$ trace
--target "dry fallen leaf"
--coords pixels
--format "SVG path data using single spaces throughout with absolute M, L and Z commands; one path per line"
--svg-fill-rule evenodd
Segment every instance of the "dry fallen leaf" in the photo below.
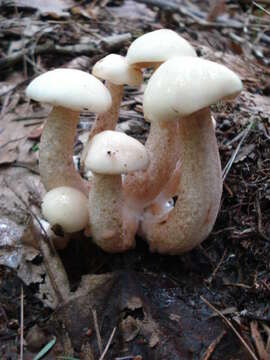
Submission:
M 45 0 L 47 1 L 41 0 L 13 0 L 12 2 L 12 6 L 15 6 L 19 8 L 29 8 L 38 10 L 42 15 L 50 15 L 58 17 L 66 17 L 70 14 L 66 11 L 71 8 L 74 4 L 72 0 Z
M 60 284 L 59 290 L 63 298 L 67 297 L 69 292 L 65 273 L 61 272 L 61 265 L 57 256 L 52 254 L 42 235 L 41 229 L 31 215 L 31 205 L 28 198 L 44 195 L 44 190 L 37 175 L 34 175 L 25 169 L 13 168 L 9 168 L 1 170 L 0 177 L 0 264 L 8 267 L 14 270 L 19 278 L 27 285 L 34 284 L 38 287 L 37 295 L 43 302 L 47 306 L 54 308 L 59 304 L 59 298 L 46 264 L 49 262 L 49 269 L 54 275 L 54 281 Z M 46 254 L 46 262 L 43 255 Z

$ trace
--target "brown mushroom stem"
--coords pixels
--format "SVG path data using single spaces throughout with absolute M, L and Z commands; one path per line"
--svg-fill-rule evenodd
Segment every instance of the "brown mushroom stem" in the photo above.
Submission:
M 110 92 L 112 100 L 112 105 L 108 111 L 102 114 L 97 115 L 96 119 L 92 127 L 86 144 L 83 150 L 81 158 L 81 166 L 82 172 L 84 167 L 85 159 L 87 155 L 89 147 L 89 143 L 94 136 L 99 133 L 106 130 L 114 130 L 118 120 L 119 114 L 123 93 L 123 85 L 116 85 L 109 81 L 106 81 L 105 84 L 107 88 Z
M 131 213 L 124 204 L 122 189 L 122 182 L 121 175 L 103 175 L 94 173 L 93 182 L 89 194 L 89 208 L 91 216 L 90 219 L 91 232 L 94 242 L 106 252 L 116 253 L 125 251 L 130 248 L 134 247 L 135 243 L 134 239 L 137 228 L 137 223 L 136 216 Z
M 220 159 L 218 149 L 215 133 L 212 123 L 210 110 L 206 108 L 184 118 L 179 121 L 179 142 L 181 158 L 181 174 L 177 194 L 177 200 L 174 208 L 170 213 L 166 221 L 158 223 L 144 221 L 142 224 L 142 229 L 152 252 L 172 254 L 179 254 L 190 250 L 200 243 L 208 236 L 214 225 L 219 210 L 222 191 L 222 180 Z
M 178 131 L 178 123 L 174 122 L 170 123 L 166 122 L 156 122 L 151 124 L 150 131 L 145 146 L 150 156 L 150 164 L 147 170 L 143 171 L 139 171 L 132 174 L 128 174 L 123 185 L 125 193 L 128 203 L 135 204 L 140 207 L 144 208 L 150 205 L 162 190 L 168 181 L 176 166 L 179 156 L 179 147 L 177 135 Z M 162 62 L 152 64 L 154 72 L 158 69 Z
M 62 186 L 69 186 L 77 189 L 84 193 L 88 197 L 89 185 L 75 170 L 73 162 L 73 147 L 77 124 L 79 117 L 79 113 L 62 107 L 54 107 L 49 115 L 44 127 L 41 138 L 39 164 L 41 180 L 47 191 Z
M 149 135 L 145 145 L 150 157 L 150 166 L 144 171 L 137 171 L 126 176 L 123 185 L 126 198 L 128 202 L 140 207 L 146 207 L 156 198 L 168 181 L 176 166 L 176 164 L 179 158 L 179 141 L 177 136 L 178 130 L 178 122 L 159 122 L 155 123 L 151 123 L 151 126 Z
M 151 205 L 145 208 L 143 216 L 148 219 L 146 220 L 148 221 L 152 219 L 155 222 L 157 222 L 156 218 L 163 221 L 167 219 L 170 212 L 173 208 L 173 205 L 168 202 L 172 202 L 173 198 L 177 193 L 178 185 L 180 180 L 181 170 L 181 162 L 182 161 L 178 160 L 176 167 L 173 172 L 168 181 L 162 190 L 159 194 L 154 200 Z

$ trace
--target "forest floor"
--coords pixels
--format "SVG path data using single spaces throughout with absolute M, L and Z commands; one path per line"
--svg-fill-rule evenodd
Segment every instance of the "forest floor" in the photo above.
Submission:
M 144 359 L 195 359 L 208 360 L 251 359 L 266 360 L 270 358 L 270 133 L 270 1 L 243 1 L 150 0 L 42 1 L 13 0 L 0 2 L 0 246 L 0 359 L 34 359 L 43 348 L 44 359 Z M 37 219 L 44 190 L 40 183 L 38 165 L 39 139 L 50 107 L 29 102 L 25 95 L 25 87 L 38 74 L 57 67 L 67 67 L 90 71 L 95 62 L 111 52 L 124 55 L 132 40 L 145 33 L 163 27 L 173 29 L 192 43 L 199 56 L 224 64 L 239 74 L 245 88 L 236 100 L 216 105 L 211 108 L 217 122 L 216 130 L 223 170 L 224 184 L 221 208 L 213 232 L 202 245 L 182 256 L 164 256 L 149 253 L 146 243 L 138 237 L 136 249 L 123 254 L 106 254 L 94 246 L 82 233 L 74 235 L 67 248 L 59 252 L 67 272 L 72 292 L 81 288 L 81 279 L 86 279 L 88 291 L 68 299 L 54 287 L 61 282 L 61 276 L 54 272 L 57 260 L 49 253 L 47 263 L 36 239 L 45 242 L 34 224 Z M 117 129 L 126 132 L 144 142 L 150 127 L 143 120 L 142 105 L 143 89 L 126 87 Z M 94 118 L 93 114 L 81 114 L 74 153 L 78 158 Z

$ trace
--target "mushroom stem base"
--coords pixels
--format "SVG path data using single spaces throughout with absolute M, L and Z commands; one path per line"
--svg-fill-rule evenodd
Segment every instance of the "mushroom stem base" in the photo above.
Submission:
M 124 189 L 127 201 L 130 203 L 142 208 L 151 204 L 161 191 L 168 181 L 176 166 L 179 156 L 179 146 L 177 134 L 178 132 L 178 122 L 172 122 L 168 123 L 164 122 L 151 123 L 150 132 L 145 146 L 150 156 L 150 166 L 144 171 L 139 171 L 127 175 L 124 182 Z
M 222 191 L 222 177 L 220 160 L 216 138 L 209 109 L 207 108 L 179 120 L 179 141 L 181 157 L 181 165 L 180 178 L 177 193 L 177 200 L 174 208 L 170 213 L 167 220 L 159 223 L 143 221 L 142 226 L 142 230 L 150 246 L 150 251 L 171 254 L 179 254 L 190 250 L 203 241 L 210 233 L 214 225 L 219 210 Z
M 95 243 L 105 251 L 113 253 L 122 252 L 134 247 L 135 243 L 134 237 L 137 229 L 137 224 L 136 217 L 129 213 L 127 208 L 125 208 L 122 191 L 122 184 L 121 175 L 103 175 L 94 173 L 93 182 L 89 194 L 90 223 L 92 236 Z

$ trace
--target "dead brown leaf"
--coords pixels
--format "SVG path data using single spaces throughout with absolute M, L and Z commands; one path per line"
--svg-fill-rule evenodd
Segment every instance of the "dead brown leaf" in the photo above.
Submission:
M 69 293 L 69 289 L 63 272 L 58 257 L 52 254 L 42 235 L 42 231 L 38 223 L 33 219 L 30 198 L 40 196 L 45 193 L 38 176 L 31 173 L 27 169 L 11 168 L 1 170 L 0 177 L 0 264 L 8 267 L 14 270 L 19 278 L 27 285 L 34 284 L 39 288 L 36 295 L 43 301 L 44 305 L 54 308 L 59 304 L 59 291 L 63 298 L 67 298 Z M 58 289 L 55 288 L 55 284 L 58 284 Z M 53 272 L 53 278 L 50 276 Z M 49 269 L 47 265 L 49 261 Z
M 41 0 L 15 0 L 13 1 L 12 2 L 12 6 L 15 6 L 19 8 L 29 8 L 38 10 L 42 15 L 49 15 L 57 17 L 66 17 L 70 14 L 66 11 L 71 8 L 74 4 L 72 0 L 45 0 L 47 1 Z

